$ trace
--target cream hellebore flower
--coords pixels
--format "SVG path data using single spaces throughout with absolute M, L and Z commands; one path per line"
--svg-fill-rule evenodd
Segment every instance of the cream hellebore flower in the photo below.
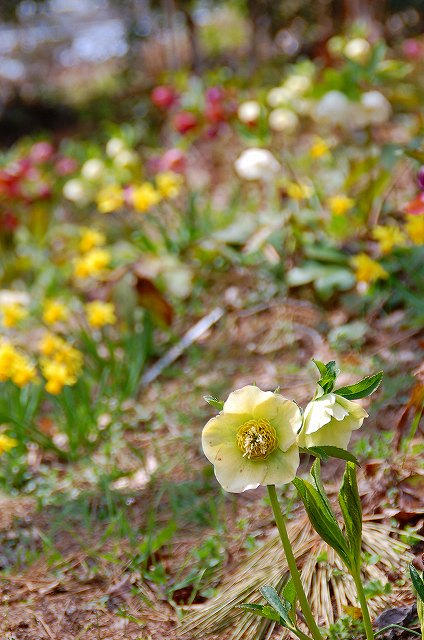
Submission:
M 216 478 L 226 491 L 237 493 L 263 485 L 288 483 L 292 481 L 299 465 L 299 453 L 296 437 L 302 423 L 301 412 L 296 404 L 280 395 L 272 392 L 265 392 L 254 386 L 248 385 L 231 393 L 225 403 L 221 412 L 207 423 L 202 432 L 202 447 L 207 458 L 213 464 Z
M 353 39 L 348 42 L 344 48 L 343 52 L 345 56 L 351 60 L 360 64 L 365 64 L 369 59 L 371 55 L 372 51 L 371 46 L 368 41 L 363 38 L 357 38 Z
M 303 426 L 298 438 L 298 445 L 304 447 L 327 446 L 334 446 L 343 449 L 347 448 L 352 431 L 361 428 L 364 418 L 369 416 L 360 405 L 334 393 L 323 394 L 308 404 L 305 410 Z
M 249 180 L 260 180 L 267 181 L 273 179 L 280 169 L 280 165 L 273 155 L 269 150 L 260 148 L 251 148 L 242 152 L 234 164 L 236 172 L 242 179 Z
M 361 97 L 361 106 L 369 124 L 381 124 L 390 119 L 392 109 L 390 103 L 383 94 L 375 90 L 363 93 Z
M 293 111 L 280 107 L 275 109 L 270 113 L 269 118 L 269 127 L 275 131 L 289 133 L 293 133 L 299 124 L 299 120 L 296 114 Z
M 240 121 L 247 124 L 256 122 L 260 118 L 261 109 L 258 101 L 251 100 L 242 103 L 239 105 L 237 114 Z
M 345 94 L 337 90 L 333 90 L 326 93 L 317 104 L 313 115 L 317 122 L 322 123 L 337 125 L 345 127 L 349 127 L 351 123 L 352 109 L 352 105 L 351 103 Z

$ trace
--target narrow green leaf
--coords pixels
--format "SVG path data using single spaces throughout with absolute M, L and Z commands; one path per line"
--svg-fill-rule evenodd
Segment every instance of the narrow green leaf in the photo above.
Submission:
M 260 588 L 260 593 L 268 603 L 278 614 L 284 622 L 287 627 L 292 627 L 292 622 L 290 616 L 290 603 L 287 602 L 283 603 L 280 599 L 277 592 L 274 587 L 270 586 L 265 586 Z
M 288 581 L 284 587 L 282 593 L 282 598 L 288 605 L 289 612 L 289 616 L 294 626 L 296 625 L 296 602 L 297 598 L 296 589 L 293 581 L 291 576 Z
M 411 579 L 414 587 L 421 601 L 424 602 L 424 582 L 423 578 L 414 566 L 413 564 L 410 564 L 409 567 Z
M 239 605 L 236 607 L 250 612 L 270 620 L 281 623 L 285 626 L 281 618 L 278 614 L 273 608 L 269 606 L 265 606 L 258 604 L 254 604 L 247 603 Z
M 316 360 L 312 358 L 312 361 L 316 366 L 319 372 L 321 377 L 323 377 L 326 375 L 327 371 L 326 366 L 323 362 Z
M 349 400 L 353 400 L 363 398 L 369 396 L 375 391 L 376 391 L 380 384 L 383 376 L 383 371 L 381 371 L 376 374 L 366 377 L 357 383 L 334 390 L 334 394 L 340 395 Z
M 360 467 L 359 462 L 355 456 L 351 453 L 343 449 L 337 447 L 331 446 L 319 446 L 315 447 L 309 447 L 306 451 L 319 458 L 325 462 L 330 457 L 336 458 L 352 462 L 356 465 Z
M 332 547 L 338 554 L 348 567 L 350 566 L 350 556 L 347 542 L 342 533 L 335 517 L 327 500 L 324 500 L 316 488 L 306 481 L 296 477 L 293 482 L 304 505 L 311 523 L 314 528 L 324 541 Z
M 358 569 L 360 565 L 361 555 L 362 529 L 362 510 L 357 483 L 356 474 L 356 468 L 355 464 L 351 462 L 347 462 L 338 498 L 345 524 L 346 530 L 346 536 L 353 561 Z
M 221 411 L 223 410 L 224 402 L 225 401 L 221 401 L 216 398 L 212 396 L 204 396 L 204 400 L 209 404 L 218 410 Z

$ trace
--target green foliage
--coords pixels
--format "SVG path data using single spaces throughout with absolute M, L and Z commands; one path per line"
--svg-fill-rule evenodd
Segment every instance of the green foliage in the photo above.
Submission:
M 342 396 L 349 400 L 355 400 L 369 396 L 377 390 L 382 380 L 383 372 L 381 371 L 376 374 L 366 377 L 357 383 L 340 388 L 335 390 L 334 393 Z

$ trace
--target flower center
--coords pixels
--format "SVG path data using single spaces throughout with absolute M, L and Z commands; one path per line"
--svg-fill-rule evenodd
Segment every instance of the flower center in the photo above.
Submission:
M 277 447 L 278 443 L 275 429 L 271 425 L 267 420 L 250 420 L 241 426 L 237 433 L 237 444 L 244 457 L 254 460 L 262 460 L 267 458 Z

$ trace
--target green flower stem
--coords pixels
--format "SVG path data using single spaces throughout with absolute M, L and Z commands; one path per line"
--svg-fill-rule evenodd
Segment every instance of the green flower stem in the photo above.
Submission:
M 375 638 L 372 626 L 372 622 L 370 616 L 367 602 L 360 574 L 360 570 L 353 572 L 352 570 L 351 574 L 354 580 L 361 609 L 362 610 L 363 622 L 365 628 L 367 640 L 375 640 Z
M 275 485 L 268 485 L 267 487 L 269 496 L 275 519 L 286 557 L 293 582 L 303 615 L 314 640 L 322 640 L 322 636 L 320 632 L 309 605 L 302 583 L 299 571 L 298 570 L 292 548 L 278 500 Z

